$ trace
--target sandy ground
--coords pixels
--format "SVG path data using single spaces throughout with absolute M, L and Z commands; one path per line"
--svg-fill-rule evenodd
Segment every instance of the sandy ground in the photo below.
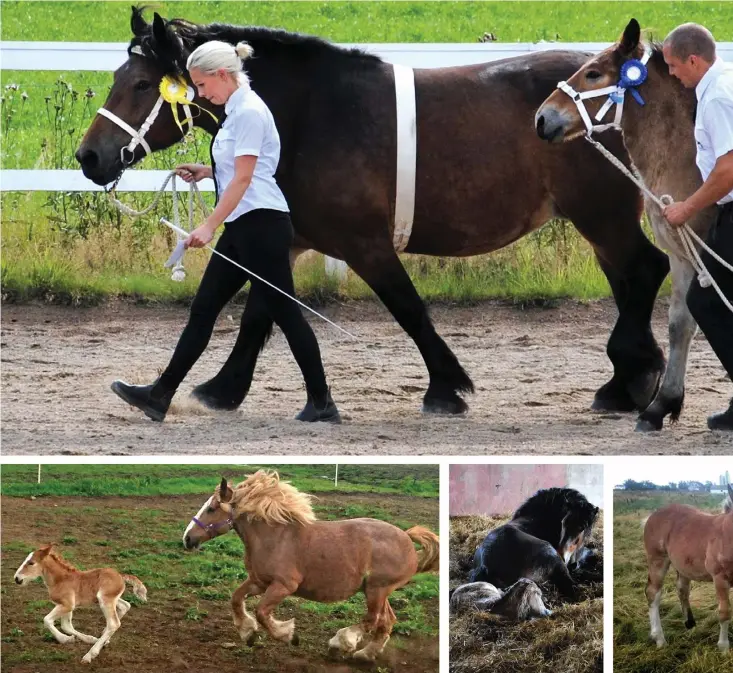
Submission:
M 2 449 L 4 454 L 97 454 L 120 455 L 159 454 L 402 455 L 545 454 L 733 454 L 733 437 L 706 430 L 705 416 L 726 406 L 732 390 L 718 361 L 701 335 L 694 341 L 688 374 L 686 406 L 679 424 L 654 435 L 634 433 L 635 414 L 596 414 L 589 410 L 595 390 L 610 378 L 611 370 L 604 346 L 616 313 L 611 301 L 583 305 L 569 301 L 555 308 L 518 309 L 489 302 L 471 307 L 436 306 L 431 310 L 435 324 L 476 383 L 476 394 L 468 399 L 471 409 L 464 418 L 421 416 L 421 399 L 427 384 L 426 370 L 415 346 L 381 305 L 365 301 L 331 306 L 323 310 L 331 319 L 359 336 L 359 341 L 350 340 L 320 320 L 312 320 L 322 348 L 327 374 L 345 423 L 340 426 L 306 425 L 292 420 L 305 401 L 301 375 L 279 330 L 261 356 L 250 395 L 238 412 L 209 412 L 188 398 L 191 388 L 216 373 L 234 343 L 241 307 L 230 307 L 223 313 L 208 348 L 179 391 L 165 423 L 154 423 L 113 395 L 108 387 L 115 378 L 148 384 L 165 365 L 186 321 L 186 309 L 115 305 L 86 309 L 45 306 L 4 306 L 2 314 Z M 655 316 L 654 331 L 666 347 L 666 306 L 660 305 Z

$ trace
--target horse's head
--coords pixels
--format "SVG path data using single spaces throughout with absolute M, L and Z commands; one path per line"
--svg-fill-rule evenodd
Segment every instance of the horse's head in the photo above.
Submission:
M 622 82 L 626 90 L 631 89 L 633 97 L 641 96 L 635 90 L 634 83 L 643 84 L 646 77 L 646 48 L 641 39 L 640 25 L 635 19 L 631 19 L 619 41 L 589 60 L 575 73 L 544 101 L 535 115 L 535 127 L 540 138 L 552 142 L 568 141 L 587 133 L 590 126 L 595 126 L 598 131 L 610 122 L 619 123 L 620 119 L 614 120 L 614 106 L 607 102 L 619 97 L 615 89 Z M 627 105 L 638 105 L 625 95 Z M 599 113 L 606 106 L 601 120 Z
M 14 579 L 17 584 L 24 585 L 41 576 L 43 572 L 43 562 L 53 549 L 54 545 L 46 545 L 30 553 L 15 573 Z
M 146 22 L 140 9 L 133 6 L 131 24 L 133 37 L 128 48 L 128 59 L 115 73 L 112 87 L 102 109 L 87 131 L 75 155 L 85 176 L 101 186 L 114 181 L 124 169 L 142 159 L 147 153 L 169 147 L 182 138 L 181 129 L 175 121 L 172 106 L 162 101 L 160 87 L 163 77 L 182 78 L 190 85 L 185 66 L 189 50 L 174 29 L 181 21 L 167 22 L 156 13 L 152 25 Z M 208 115 L 201 115 L 201 121 L 207 124 Z M 160 109 L 154 114 L 157 105 Z
M 560 541 L 557 550 L 566 565 L 577 560 L 591 534 L 592 527 L 597 519 L 599 508 L 588 504 L 588 508 L 574 509 L 567 513 L 562 520 Z
M 184 549 L 191 550 L 197 548 L 201 543 L 226 533 L 233 528 L 234 524 L 232 506 L 230 502 L 234 492 L 223 477 L 214 494 L 206 501 L 198 512 L 192 519 L 183 534 Z

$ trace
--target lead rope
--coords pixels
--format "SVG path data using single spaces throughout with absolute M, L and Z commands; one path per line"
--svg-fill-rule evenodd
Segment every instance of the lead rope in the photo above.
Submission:
M 696 247 L 694 241 L 724 267 L 733 273 L 733 266 L 722 258 L 705 243 L 686 222 L 678 229 L 669 228 L 678 235 L 686 254 L 687 259 L 697 274 L 700 285 L 704 288 L 712 286 L 726 307 L 733 313 L 733 306 L 724 294 L 704 264 Z M 674 199 L 668 193 L 658 197 L 647 188 L 641 176 L 635 168 L 631 171 L 614 155 L 599 142 L 586 135 L 585 139 L 590 143 L 607 159 L 642 190 L 661 210 L 666 206 L 674 203 Z
M 176 226 L 177 249 L 185 239 L 181 232 L 180 219 L 176 178 L 176 173 L 174 169 L 169 173 L 149 206 L 141 210 L 136 210 L 126 205 L 116 198 L 114 188 L 110 190 L 109 195 L 110 201 L 123 213 L 134 218 L 138 218 L 151 212 L 158 204 L 168 184 L 172 180 L 171 190 L 173 205 L 173 219 Z M 192 230 L 194 223 L 195 198 L 196 196 L 205 218 L 209 215 L 209 210 L 196 183 L 192 181 L 189 185 L 188 212 L 188 229 Z M 182 256 L 175 261 L 172 272 L 171 279 L 177 282 L 185 280 L 185 271 L 182 261 Z

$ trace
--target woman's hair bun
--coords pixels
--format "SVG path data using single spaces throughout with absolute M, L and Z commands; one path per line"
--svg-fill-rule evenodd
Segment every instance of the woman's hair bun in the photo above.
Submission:
M 248 43 L 244 42 L 240 42 L 236 45 L 235 50 L 237 54 L 241 60 L 245 60 L 249 58 L 253 55 L 254 51 L 252 47 Z

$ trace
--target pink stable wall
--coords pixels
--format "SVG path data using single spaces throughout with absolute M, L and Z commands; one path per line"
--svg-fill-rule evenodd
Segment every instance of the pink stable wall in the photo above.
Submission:
M 450 465 L 449 516 L 482 514 L 491 515 L 511 514 L 525 500 L 539 489 L 555 486 L 564 488 L 568 483 L 567 465 L 558 464 L 550 465 L 459 465 Z

